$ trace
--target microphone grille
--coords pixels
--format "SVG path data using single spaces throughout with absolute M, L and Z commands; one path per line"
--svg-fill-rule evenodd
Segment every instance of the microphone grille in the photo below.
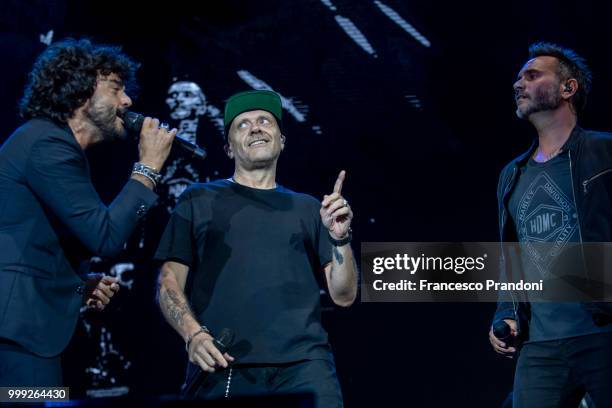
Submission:
M 508 337 L 511 333 L 511 328 L 505 321 L 501 320 L 497 322 L 496 322 L 493 327 L 493 334 L 498 338 L 502 339 Z
M 144 120 L 144 116 L 138 113 L 132 112 L 127 110 L 123 116 L 124 125 L 127 130 L 134 132 L 140 132 Z

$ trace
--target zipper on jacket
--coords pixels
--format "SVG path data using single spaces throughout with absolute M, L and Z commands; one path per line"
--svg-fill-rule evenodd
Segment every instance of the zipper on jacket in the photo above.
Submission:
M 582 182 L 583 188 L 585 195 L 587 192 L 587 185 L 592 181 L 600 176 L 610 172 L 612 172 L 612 169 L 606 169 L 585 180 Z
M 574 180 L 572 164 L 571 150 L 568 149 L 568 154 L 570 170 L 570 177 L 572 192 L 576 214 L 579 236 L 580 246 L 584 271 L 587 279 L 590 278 L 586 267 L 586 261 L 584 253 L 583 240 L 581 230 L 581 225 L 578 204 L 576 197 L 574 185 Z M 583 181 L 583 186 L 586 193 L 586 185 L 591 180 L 599 176 L 601 174 L 597 174 L 586 181 L 586 184 Z
M 505 204 L 505 200 L 506 196 L 515 177 L 517 168 L 516 163 L 513 168 L 513 172 L 511 177 L 503 192 L 502 197 L 502 227 L 500 239 L 501 239 L 503 243 L 503 235 L 505 227 L 506 209 Z M 518 314 L 518 308 L 517 303 L 515 299 L 513 291 L 509 291 L 512 299 L 512 305 L 513 309 L 514 319 L 517 325 L 517 337 L 520 330 L 520 324 Z M 501 254 L 503 261 L 504 267 L 506 270 L 506 279 L 508 279 L 507 268 L 505 257 L 502 244 L 502 248 Z
M 513 172 L 508 184 L 506 186 L 503 193 L 502 198 L 502 227 L 500 239 L 504 240 L 503 239 L 503 234 L 505 227 L 506 215 L 505 199 L 511 185 L 515 177 L 517 168 L 516 165 L 513 168 Z

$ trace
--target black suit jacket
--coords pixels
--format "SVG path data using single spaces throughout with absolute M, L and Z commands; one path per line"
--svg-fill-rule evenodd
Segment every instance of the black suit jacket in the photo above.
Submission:
M 18 128 L 0 148 L 0 337 L 17 343 L 35 354 L 48 357 L 58 355 L 67 345 L 74 331 L 80 307 L 83 301 L 82 290 L 83 282 L 70 265 L 60 239 L 66 232 L 85 246 L 95 255 L 112 256 L 119 253 L 138 221 L 156 200 L 158 196 L 138 181 L 130 180 L 108 208 L 103 204 L 91 183 L 87 158 L 69 128 L 45 119 L 33 119 Z

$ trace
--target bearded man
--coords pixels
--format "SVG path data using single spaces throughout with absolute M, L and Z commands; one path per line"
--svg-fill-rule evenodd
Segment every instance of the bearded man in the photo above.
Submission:
M 90 41 L 69 39 L 50 45 L 37 59 L 31 72 L 20 105 L 20 112 L 26 122 L 9 137 L 0 150 L 0 386 L 60 386 L 62 382 L 60 356 L 73 334 L 82 303 L 102 311 L 119 288 L 115 278 L 96 276 L 83 280 L 72 266 L 67 252 L 76 241 L 97 256 L 112 256 L 119 253 L 136 225 L 158 198 L 153 191 L 160 177 L 159 172 L 169 153 L 176 129 L 170 131 L 155 119 L 146 118 L 140 135 L 139 160 L 134 166 L 131 177 L 109 207 L 102 203 L 91 182 L 85 149 L 95 144 L 125 138 L 126 132 L 122 117 L 132 102 L 125 89 L 133 83 L 137 65 L 115 47 L 93 45 Z
M 506 255 L 502 264 L 506 273 L 518 265 L 525 276 L 553 277 L 558 282 L 569 282 L 566 271 L 595 283 L 592 278 L 596 272 L 585 253 L 592 243 L 612 241 L 612 134 L 581 129 L 577 124 L 578 116 L 584 108 L 591 85 L 591 73 L 584 60 L 573 51 L 555 44 L 538 43 L 530 46 L 529 59 L 520 71 L 514 86 L 518 117 L 530 122 L 537 132 L 537 139 L 528 151 L 511 162 L 502 170 L 498 190 L 500 240 L 504 243 L 519 242 L 522 249 L 519 262 L 513 264 Z M 513 358 L 519 349 L 513 392 L 513 407 L 577 407 L 587 391 L 596 407 L 612 407 L 612 306 L 607 302 L 579 301 L 565 297 L 563 302 L 527 300 L 519 303 L 514 295 L 512 300 L 499 303 L 494 319 L 494 326 L 503 321 L 510 327 L 512 344 L 495 336 L 493 330 L 489 330 L 489 338 L 495 352 Z

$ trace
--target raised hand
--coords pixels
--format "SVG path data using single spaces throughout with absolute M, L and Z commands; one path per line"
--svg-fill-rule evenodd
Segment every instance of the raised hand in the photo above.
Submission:
M 339 240 L 344 238 L 348 235 L 351 223 L 353 217 L 353 213 L 346 199 L 341 194 L 344 181 L 347 174 L 343 169 L 339 174 L 334 186 L 332 194 L 324 196 L 320 211 L 321 218 L 323 223 L 328 230 L 332 238 Z
M 144 119 L 140 135 L 139 144 L 139 161 L 144 164 L 155 169 L 156 171 L 160 171 L 170 152 L 173 140 L 177 133 L 177 129 L 169 130 L 167 126 L 160 126 L 159 120 L 148 117 Z

